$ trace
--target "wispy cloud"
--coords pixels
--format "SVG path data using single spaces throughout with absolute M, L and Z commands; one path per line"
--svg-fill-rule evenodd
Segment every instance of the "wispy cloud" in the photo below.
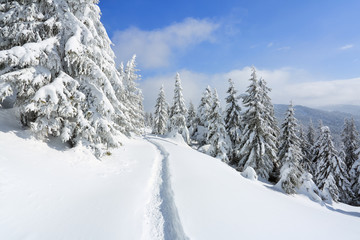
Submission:
M 271 43 L 268 43 L 267 47 L 271 47 L 275 44 L 273 42 L 269 42 Z
M 349 44 L 345 45 L 339 48 L 341 50 L 347 50 L 352 48 L 355 46 L 352 44 Z
M 214 40 L 213 32 L 219 27 L 219 24 L 206 19 L 199 19 L 187 18 L 182 22 L 173 24 L 164 28 L 148 31 L 133 27 L 127 29 L 123 31 L 119 31 L 115 32 L 112 40 L 114 44 L 113 50 L 118 57 L 117 61 L 124 61 L 130 58 L 133 54 L 137 54 L 137 59 L 142 68 L 149 69 L 168 66 L 174 51 L 181 49 L 185 49 L 190 46 L 198 44 L 205 41 L 210 41 Z

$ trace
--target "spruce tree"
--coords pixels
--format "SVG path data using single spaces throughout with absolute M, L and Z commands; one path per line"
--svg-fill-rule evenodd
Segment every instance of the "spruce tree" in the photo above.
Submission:
M 300 164 L 303 158 L 303 155 L 301 151 L 301 141 L 297 135 L 297 121 L 294 115 L 294 109 L 291 103 L 286 113 L 286 117 L 282 125 L 282 134 L 280 140 L 280 144 L 278 157 L 279 161 L 280 169 L 280 179 L 278 183 L 286 193 L 291 194 L 295 193 L 301 184 L 301 178 L 304 172 Z
M 359 159 L 355 161 L 350 171 L 351 187 L 354 194 L 354 197 L 352 203 L 358 205 L 360 205 L 360 157 Z
M 195 121 L 196 127 L 193 132 L 193 136 L 194 140 L 199 141 L 197 142 L 201 145 L 207 144 L 206 143 L 208 132 L 207 133 L 208 128 L 208 124 L 210 112 L 210 110 L 212 106 L 212 95 L 211 88 L 208 86 L 202 95 L 197 111 L 197 116 Z
M 275 142 L 276 146 L 278 144 L 277 140 L 280 134 L 280 132 L 277 121 L 274 111 L 274 107 L 271 101 L 269 94 L 271 90 L 268 86 L 267 88 L 267 83 L 262 77 L 259 81 L 259 85 L 261 90 L 262 101 L 264 108 L 264 113 L 263 113 L 265 121 L 267 122 L 269 126 L 268 130 L 274 137 Z
M 310 146 L 314 146 L 315 140 L 315 131 L 312 120 L 311 118 L 310 120 L 307 133 L 307 140 L 310 145 Z
M 41 139 L 50 136 L 60 136 L 63 141 L 75 145 L 80 142 L 93 148 L 98 156 L 102 155 L 105 147 L 115 147 L 120 145 L 119 138 L 120 132 L 125 133 L 129 119 L 126 106 L 122 104 L 116 93 L 123 94 L 123 86 L 114 62 L 114 53 L 110 47 L 111 43 L 103 26 L 100 21 L 100 10 L 96 1 L 77 1 L 73 0 L 43 1 L 18 1 L 6 1 L 1 5 L 0 32 L 0 101 L 11 95 L 16 95 L 15 107 L 19 107 L 20 115 L 22 124 L 30 127 Z
M 140 75 L 136 74 L 139 70 L 136 67 L 136 55 L 134 55 L 131 60 L 127 62 L 126 67 L 123 72 L 123 83 L 125 91 L 124 92 L 124 100 L 128 108 L 129 116 L 131 127 L 130 131 L 137 133 L 141 133 L 144 126 L 144 120 L 143 99 L 142 90 L 138 88 L 137 83 L 140 79 Z
M 303 156 L 303 157 L 300 163 L 301 163 L 302 168 L 307 172 L 311 174 L 313 174 L 312 163 L 312 158 L 311 147 L 313 147 L 309 144 L 308 139 L 302 127 L 301 127 L 299 132 L 300 146 Z
M 208 129 L 207 143 L 211 146 L 208 151 L 208 154 L 214 157 L 218 158 L 227 163 L 230 161 L 227 156 L 228 150 L 228 145 L 229 145 L 225 128 L 225 124 L 222 116 L 222 112 L 216 89 L 214 89 L 213 96 L 213 104 L 210 111 Z
M 241 133 L 241 118 L 240 120 L 241 113 L 241 109 L 238 103 L 239 96 L 238 98 L 237 93 L 237 91 L 235 90 L 233 81 L 229 78 L 229 87 L 227 91 L 228 95 L 226 98 L 226 107 L 225 114 L 226 112 L 225 121 L 225 126 L 228 137 L 229 135 L 230 142 L 229 151 L 229 155 L 230 161 L 236 161 L 234 158 L 238 155 Z
M 165 95 L 164 88 L 162 85 L 160 89 L 159 95 L 156 101 L 154 117 L 153 132 L 155 134 L 160 134 L 162 135 L 166 133 L 167 129 L 168 114 L 167 111 L 168 105 L 166 101 Z
M 358 138 L 359 134 L 356 128 L 353 117 L 352 119 L 345 119 L 344 126 L 341 137 L 342 137 L 342 141 L 344 148 L 345 157 L 344 161 L 346 165 L 348 170 L 350 171 L 353 165 L 358 158 L 359 160 L 359 152 L 357 151 L 359 148 L 359 140 Z
M 190 100 L 187 116 L 187 127 L 189 131 L 190 138 L 194 137 L 193 136 L 193 133 L 196 128 L 196 115 L 195 108 L 192 102 Z
M 317 165 L 315 171 L 315 182 L 324 195 L 331 199 L 335 201 L 341 201 L 347 203 L 351 202 L 353 198 L 353 193 L 350 187 L 350 183 L 348 180 L 349 178 L 345 163 L 343 161 L 339 156 L 337 151 L 334 146 L 329 128 L 325 126 L 321 128 L 321 133 L 315 145 L 319 148 L 316 156 L 315 156 Z
M 277 152 L 276 139 L 273 134 L 273 130 L 269 130 L 272 124 L 268 122 L 264 115 L 267 112 L 263 103 L 263 90 L 262 90 L 256 75 L 256 71 L 253 67 L 250 81 L 250 85 L 247 90 L 247 95 L 243 97 L 243 104 L 246 108 L 246 110 L 242 115 L 243 131 L 240 143 L 239 161 L 237 165 L 238 169 L 241 170 L 245 169 L 249 166 L 255 170 L 260 177 L 267 179 L 269 178 L 270 174 L 273 170 L 277 159 Z
M 170 128 L 172 132 L 176 132 L 181 134 L 186 142 L 189 143 L 189 134 L 188 129 L 186 125 L 186 120 L 187 110 L 184 99 L 182 93 L 182 89 L 180 75 L 179 73 L 176 74 L 175 83 L 174 96 L 173 100 L 173 104 L 170 110 Z

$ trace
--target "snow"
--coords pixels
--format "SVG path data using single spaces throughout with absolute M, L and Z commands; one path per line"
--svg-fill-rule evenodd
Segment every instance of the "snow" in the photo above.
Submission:
M 243 177 L 253 181 L 258 179 L 257 175 L 255 171 L 252 167 L 247 167 L 241 174 Z
M 0 109 L 0 239 L 108 239 L 160 239 L 164 240 L 181 239 L 322 239 L 358 239 L 360 232 L 360 209 L 343 204 L 334 203 L 329 205 L 312 201 L 305 195 L 286 195 L 276 190 L 272 185 L 258 181 L 250 181 L 221 161 L 199 152 L 187 146 L 179 134 L 165 139 L 151 135 L 122 140 L 123 144 L 121 148 L 111 151 L 112 155 L 104 157 L 99 161 L 84 147 L 69 149 L 54 139 L 45 143 L 32 138 L 27 130 L 22 129 L 14 119 L 15 111 L 7 109 Z

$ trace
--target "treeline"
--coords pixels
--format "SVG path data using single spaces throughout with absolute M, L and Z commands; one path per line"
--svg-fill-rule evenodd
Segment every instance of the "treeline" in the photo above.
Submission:
M 196 110 L 192 102 L 186 107 L 182 92 L 180 77 L 177 73 L 176 78 L 173 102 L 171 106 L 166 102 L 164 88 L 161 87 L 156 103 L 154 113 L 145 113 L 145 124 L 152 128 L 152 133 L 161 135 L 179 133 L 183 136 L 185 141 L 194 148 L 219 159 L 241 172 L 253 168 L 257 175 L 263 179 L 273 182 L 286 193 L 291 194 L 305 191 L 313 198 L 329 202 L 334 201 L 340 201 L 348 204 L 359 205 L 360 177 L 359 141 L 358 134 L 353 119 L 347 119 L 344 125 L 341 150 L 336 149 L 333 142 L 329 128 L 320 122 L 316 131 L 311 121 L 307 130 L 299 126 L 297 121 L 292 103 L 290 104 L 280 129 L 274 114 L 274 107 L 269 96 L 270 89 L 265 80 L 257 77 L 255 68 L 252 68 L 249 86 L 244 94 L 238 95 L 233 82 L 230 78 L 226 99 L 226 108 L 222 110 L 216 89 L 206 88 Z

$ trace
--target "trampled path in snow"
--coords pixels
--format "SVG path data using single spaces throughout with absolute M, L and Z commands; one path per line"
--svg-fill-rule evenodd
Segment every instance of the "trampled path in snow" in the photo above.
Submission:
M 149 195 L 150 197 L 146 206 L 145 213 L 145 219 L 142 239 L 147 240 L 183 240 L 188 239 L 183 229 L 174 199 L 174 194 L 171 185 L 171 181 L 169 165 L 169 154 L 162 145 L 157 141 L 161 140 L 155 137 L 148 136 L 145 139 L 156 147 L 157 151 L 157 155 L 153 165 L 151 181 L 149 183 Z

